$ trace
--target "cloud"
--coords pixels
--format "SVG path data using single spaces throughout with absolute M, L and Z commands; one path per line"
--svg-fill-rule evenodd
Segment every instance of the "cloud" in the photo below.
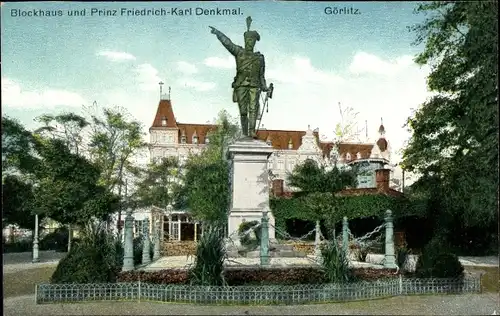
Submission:
M 196 66 L 190 63 L 184 61 L 180 61 L 178 62 L 177 63 L 177 69 L 181 72 L 185 74 L 194 74 L 198 72 L 198 70 Z
M 387 75 L 391 75 L 395 74 L 400 71 L 405 69 L 414 64 L 412 55 L 401 56 L 393 61 L 386 61 L 374 55 L 367 53 L 363 52 L 359 52 L 355 54 L 352 62 L 349 67 L 349 72 L 357 74 L 368 74 Z
M 137 83 L 141 91 L 155 91 L 159 89 L 159 83 L 163 81 L 158 74 L 158 70 L 149 63 L 145 63 L 137 66 L 135 70 Z
M 179 79 L 179 84 L 185 87 L 193 88 L 194 90 L 202 92 L 212 90 L 215 88 L 216 84 L 212 82 L 205 82 L 190 78 L 184 78 L 180 80 Z
M 340 122 L 339 101 L 343 109 L 350 107 L 359 114 L 355 120 L 360 131 L 360 141 L 366 141 L 365 121 L 367 121 L 369 142 L 376 140 L 379 136 L 377 132 L 381 116 L 387 132 L 386 136 L 394 150 L 396 160 L 401 159 L 396 153 L 410 136 L 403 126 L 407 118 L 412 113 L 410 108 L 416 108 L 425 101 L 430 94 L 427 90 L 426 79 L 429 69 L 415 64 L 409 55 L 390 60 L 363 52 L 356 54 L 344 69 L 340 68 L 336 71 L 316 68 L 307 56 L 283 56 L 278 60 L 269 60 L 266 73 L 267 83 L 273 82 L 275 86 L 273 97 L 269 102 L 269 112 L 264 114 L 263 123 L 268 129 L 288 129 L 305 130 L 310 123 L 312 128 L 319 127 L 320 134 L 326 135 L 326 139 L 332 139 L 335 125 Z M 359 74 L 372 74 L 369 76 L 353 75 L 352 71 Z
M 280 63 L 281 66 L 277 68 L 270 68 L 267 72 L 267 78 L 286 84 L 332 84 L 344 81 L 341 77 L 334 74 L 317 69 L 313 67 L 309 58 L 297 56 L 291 57 L 291 63 Z
M 112 61 L 119 62 L 123 61 L 136 60 L 136 57 L 131 54 L 125 52 L 121 52 L 111 51 L 105 50 L 107 51 L 102 51 L 97 53 L 97 56 L 102 56 Z
M 235 64 L 234 57 L 229 56 L 225 58 L 217 57 L 210 57 L 206 58 L 203 62 L 205 66 L 213 68 L 217 68 L 230 69 L 235 67 Z
M 61 106 L 62 107 L 80 107 L 84 104 L 86 104 L 86 100 L 77 93 L 69 91 L 46 88 L 40 91 L 25 91 L 20 84 L 9 78 L 2 78 L 1 81 L 2 103 L 2 107 L 23 108 L 52 108 Z

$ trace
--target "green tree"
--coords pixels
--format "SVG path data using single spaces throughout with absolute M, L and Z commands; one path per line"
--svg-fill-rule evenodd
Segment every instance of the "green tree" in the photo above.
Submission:
M 208 222 L 217 223 L 225 223 L 229 212 L 230 190 L 230 166 L 226 156 L 228 146 L 233 142 L 238 139 L 241 134 L 238 123 L 224 111 L 219 114 L 217 121 L 217 127 L 209 134 L 210 142 L 201 154 L 190 156 L 185 166 L 186 171 L 183 178 L 184 187 L 176 204 L 187 206 L 195 217 Z
M 18 176 L 12 175 L 7 175 L 2 180 L 2 222 L 4 229 L 6 225 L 13 224 L 26 229 L 34 229 L 35 223 L 34 212 L 34 200 L 33 187 L 31 184 L 24 181 Z M 42 218 L 39 218 L 41 223 Z
M 440 229 L 444 230 L 450 220 L 457 220 L 466 227 L 490 227 L 498 221 L 497 209 L 498 203 L 498 45 L 498 2 L 494 1 L 457 2 L 447 1 L 436 1 L 421 4 L 416 8 L 416 12 L 430 16 L 424 22 L 410 28 L 416 35 L 415 45 L 424 44 L 424 49 L 416 58 L 417 64 L 430 66 L 431 72 L 428 78 L 428 87 L 434 94 L 408 120 L 407 124 L 413 135 L 404 151 L 404 167 L 420 174 L 426 179 L 434 179 L 428 183 L 420 182 L 416 191 L 421 193 L 427 189 L 427 196 L 432 196 L 432 204 L 439 200 L 439 208 L 433 211 L 441 212 Z
M 37 117 L 36 121 L 43 123 L 43 126 L 36 130 L 35 133 L 63 140 L 68 148 L 74 153 L 78 155 L 85 155 L 87 141 L 85 138 L 85 129 L 89 126 L 89 122 L 83 117 L 74 113 L 68 112 L 70 113 L 64 113 L 57 115 L 49 115 L 47 114 Z
M 105 219 L 113 212 L 118 199 L 104 187 L 98 185 L 100 174 L 100 169 L 84 157 L 72 153 L 63 140 L 57 139 L 48 139 L 37 135 L 35 143 L 36 152 L 40 159 L 40 163 L 32 173 L 37 181 L 34 190 L 37 213 L 44 214 L 63 224 L 84 224 L 94 217 Z
M 311 159 L 306 159 L 302 164 L 298 164 L 287 176 L 288 184 L 293 187 L 294 187 L 300 190 L 294 193 L 295 196 L 303 196 L 312 193 L 328 193 L 333 194 L 348 187 L 356 187 L 356 172 L 354 168 L 342 168 L 337 166 L 327 167 Z
M 28 131 L 16 120 L 2 115 L 2 172 L 4 173 L 11 172 L 20 173 L 33 171 L 33 168 L 36 164 L 36 158 L 33 151 L 33 138 L 31 132 Z
M 102 115 L 98 112 L 91 115 L 91 118 L 89 151 L 91 159 L 99 165 L 102 171 L 100 179 L 100 183 L 106 187 L 110 192 L 116 192 L 121 198 L 127 173 L 137 175 L 137 170 L 133 164 L 132 159 L 140 150 L 146 148 L 146 144 L 144 140 L 144 133 L 142 129 L 142 125 L 139 121 L 135 120 L 122 108 L 103 108 Z M 117 221 L 119 231 L 121 231 L 121 217 L 123 204 L 118 210 L 118 217 Z
M 137 184 L 137 188 L 132 197 L 138 207 L 144 207 L 153 205 L 165 208 L 170 204 L 175 204 L 176 196 L 179 194 L 181 185 L 181 170 L 179 162 L 176 157 L 171 157 L 167 158 L 163 158 L 158 162 L 151 162 L 146 169 L 142 171 L 142 178 Z

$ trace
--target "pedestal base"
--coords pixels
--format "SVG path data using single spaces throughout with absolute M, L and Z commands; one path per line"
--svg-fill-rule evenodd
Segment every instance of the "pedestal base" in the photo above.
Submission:
M 269 191 L 268 158 L 274 151 L 272 147 L 263 141 L 245 138 L 237 142 L 229 147 L 228 153 L 232 168 L 231 181 L 231 193 L 232 195 L 230 213 L 228 217 L 228 235 L 234 244 L 239 244 L 238 230 L 242 222 L 256 221 L 260 222 L 264 211 L 268 211 L 269 223 L 269 239 L 275 239 L 275 234 L 274 227 L 275 221 L 272 215 L 269 211 Z

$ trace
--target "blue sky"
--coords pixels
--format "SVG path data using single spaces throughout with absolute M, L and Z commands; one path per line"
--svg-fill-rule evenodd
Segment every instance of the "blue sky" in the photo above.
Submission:
M 1 8 L 2 106 L 3 114 L 17 118 L 30 128 L 34 127 L 33 118 L 40 114 L 67 111 L 81 111 L 81 104 L 90 105 L 95 100 L 101 106 L 122 106 L 144 124 L 145 130 L 152 124 L 159 98 L 159 81 L 165 82 L 164 91 L 171 85 L 171 96 L 177 120 L 184 122 L 203 123 L 212 120 L 222 108 L 237 116 L 237 105 L 231 102 L 231 83 L 234 76 L 234 60 L 209 30 L 208 25 L 216 27 L 238 44 L 242 44 L 246 16 L 252 15 L 252 27 L 262 35 L 255 48 L 266 56 L 267 81 L 275 84 L 275 92 L 262 125 L 269 129 L 307 129 L 308 124 L 329 138 L 339 117 L 338 102 L 355 110 L 362 129 L 367 119 L 370 136 L 375 137 L 382 116 L 386 127 L 388 140 L 392 141 L 394 151 L 398 150 L 409 136 L 402 127 L 411 110 L 423 102 L 428 95 L 424 80 L 429 69 L 417 67 L 411 60 L 423 47 L 410 46 L 415 36 L 405 28 L 424 18 L 413 14 L 414 2 L 312 2 L 244 1 L 239 2 L 165 2 L 145 3 L 123 2 L 107 3 L 46 2 L 3 3 Z M 150 8 L 175 8 L 240 8 L 243 14 L 234 16 L 88 16 L 92 8 L 114 10 Z M 11 17 L 13 10 L 63 10 L 63 17 Z M 325 15 L 325 7 L 353 8 L 361 14 Z M 84 10 L 87 16 L 67 17 L 67 10 Z

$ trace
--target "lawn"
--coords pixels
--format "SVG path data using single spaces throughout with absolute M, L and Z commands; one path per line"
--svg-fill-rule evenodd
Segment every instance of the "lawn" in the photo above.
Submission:
M 51 266 L 49 267 L 45 267 L 22 270 L 10 273 L 4 273 L 3 283 L 3 287 L 4 298 L 31 294 L 35 294 L 35 284 L 40 283 L 48 282 L 56 267 L 57 266 Z

